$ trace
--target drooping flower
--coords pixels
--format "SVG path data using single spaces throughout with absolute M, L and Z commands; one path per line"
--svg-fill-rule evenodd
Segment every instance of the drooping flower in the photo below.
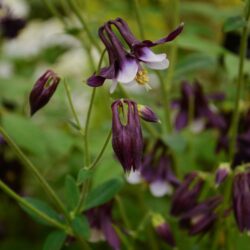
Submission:
M 189 210 L 181 214 L 180 219 L 180 224 L 182 227 L 187 229 L 189 233 L 189 235 L 195 235 L 208 232 L 213 226 L 218 216 L 217 215 L 215 211 L 215 210 L 223 200 L 222 196 L 216 196 L 208 198 L 206 201 L 201 202 Z
M 88 219 L 91 229 L 92 229 L 90 241 L 95 242 L 99 241 L 100 240 L 106 240 L 111 247 L 115 250 L 120 250 L 120 240 L 112 224 L 113 224 L 112 215 L 112 206 L 113 204 L 114 203 L 110 202 L 105 204 L 98 207 L 87 210 L 85 213 Z
M 60 78 L 51 70 L 47 70 L 36 82 L 31 92 L 29 97 L 30 107 L 30 112 L 32 116 L 36 112 L 47 104 L 55 92 L 60 81 Z
M 198 198 L 199 196 L 204 183 L 204 180 L 200 178 L 196 172 L 192 172 L 185 176 L 185 178 L 183 182 L 177 189 L 174 194 L 172 201 L 171 211 L 171 215 L 178 216 L 186 212 L 194 207 L 198 204 Z
M 141 175 L 149 184 L 150 190 L 153 195 L 157 197 L 163 196 L 168 193 L 171 194 L 174 188 L 177 188 L 180 183 L 176 177 L 172 169 L 173 167 L 173 160 L 168 148 L 162 141 L 159 140 L 154 144 L 152 149 L 147 149 L 147 145 L 144 146 L 145 150 L 143 158 L 142 165 L 140 171 Z
M 108 53 L 109 59 L 109 66 L 103 68 L 98 72 L 94 73 L 87 81 L 88 85 L 94 87 L 98 87 L 102 85 L 107 78 L 113 81 L 110 91 L 112 93 L 119 82 L 126 84 L 130 84 L 135 82 L 148 88 L 149 77 L 146 70 L 143 69 L 140 62 L 146 63 L 148 67 L 155 69 L 166 69 L 169 63 L 166 58 L 166 54 L 155 55 L 149 48 L 166 42 L 172 41 L 176 36 L 180 34 L 183 28 L 183 24 L 166 37 L 155 42 L 147 41 L 139 41 L 134 37 L 125 21 L 118 17 L 117 19 L 106 22 L 103 26 L 99 28 L 99 36 L 103 43 Z M 130 48 L 128 53 L 112 29 L 112 25 L 115 25 Z
M 112 103 L 112 143 L 113 149 L 118 159 L 126 172 L 134 171 L 140 169 L 142 161 L 143 145 L 143 140 L 140 121 L 139 113 L 138 108 L 138 104 L 131 100 L 125 99 L 118 99 Z M 156 115 L 152 115 L 155 117 Z M 142 116 L 142 118 L 146 118 Z
M 199 128 L 195 128 L 199 131 L 205 127 L 221 129 L 225 128 L 226 126 L 224 119 L 209 106 L 209 99 L 220 100 L 223 98 L 223 95 L 219 93 L 213 94 L 215 95 L 206 96 L 203 92 L 202 86 L 197 82 L 191 84 L 187 82 L 183 82 L 181 86 L 181 99 L 174 101 L 173 106 L 175 107 L 177 106 L 179 110 L 178 111 L 175 120 L 175 126 L 177 130 L 181 130 L 185 127 L 191 122 L 195 125 L 200 124 Z
M 234 178 L 233 183 L 233 204 L 234 214 L 238 227 L 241 232 L 246 231 L 250 232 L 250 173 L 249 169 L 245 170 L 245 171 L 237 173 Z
M 170 246 L 173 247 L 175 247 L 176 243 L 170 227 L 170 226 L 164 219 L 160 214 L 154 214 L 152 218 L 152 223 L 154 227 L 156 232 L 160 237 L 162 239 Z

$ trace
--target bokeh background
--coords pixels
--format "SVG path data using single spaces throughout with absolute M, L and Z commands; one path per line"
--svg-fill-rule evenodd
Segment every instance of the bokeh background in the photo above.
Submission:
M 15 16 L 25 19 L 27 24 L 14 39 L 0 37 L 0 122 L 15 141 L 36 165 L 53 187 L 64 197 L 64 184 L 66 175 L 77 176 L 79 169 L 83 167 L 83 142 L 71 125 L 72 118 L 62 82 L 48 105 L 31 118 L 29 114 L 28 96 L 35 81 L 46 69 L 51 68 L 67 82 L 71 89 L 74 103 L 82 123 L 85 121 L 91 90 L 86 84 L 86 79 L 93 73 L 89 53 L 94 56 L 93 64 L 97 64 L 100 56 L 88 40 L 79 22 L 72 13 L 64 0 L 52 0 L 64 22 L 53 15 L 42 0 L 2 0 Z M 241 13 L 242 1 L 238 0 L 181 0 L 179 4 L 180 21 L 186 22 L 184 32 L 176 40 L 178 47 L 178 58 L 172 82 L 171 98 L 175 99 L 180 95 L 179 88 L 182 80 L 199 80 L 206 92 L 224 91 L 228 99 L 222 104 L 225 110 L 233 108 L 234 85 L 238 70 L 238 52 L 240 35 L 236 32 L 225 33 L 225 21 L 229 17 Z M 0 250 L 39 250 L 49 232 L 49 228 L 35 222 L 12 200 L 0 191 Z M 226 157 L 222 154 L 215 158 L 214 153 L 216 141 L 212 139 L 216 136 L 214 131 L 206 131 L 196 137 L 185 131 L 169 139 L 172 148 L 178 156 L 178 164 L 182 174 L 195 169 L 211 171 Z M 94 0 L 75 0 L 77 1 L 93 35 L 98 42 L 97 30 L 99 26 L 109 19 L 121 17 L 127 21 L 135 34 L 139 37 L 132 1 Z M 139 4 L 146 37 L 151 40 L 161 38 L 174 28 L 173 1 L 167 0 L 140 0 Z M 0 161 L 0 178 L 21 195 L 38 197 L 47 200 L 36 180 L 22 166 L 16 159 L 14 154 L 9 150 L 5 154 L 5 161 Z M 90 153 L 95 156 L 99 151 L 111 126 L 110 98 L 108 93 L 109 83 L 98 89 L 90 130 Z M 114 158 L 110 144 L 94 176 L 94 187 L 109 179 L 122 175 L 122 169 Z M 150 72 L 153 90 L 146 94 L 141 88 L 132 88 L 127 91 L 143 103 L 151 106 L 163 118 L 162 111 L 157 109 L 157 97 L 159 93 L 157 76 Z M 160 199 L 156 199 L 146 193 L 148 205 L 163 213 L 166 209 L 165 203 Z M 133 207 L 133 189 L 127 192 L 127 209 L 132 219 L 141 213 Z M 240 250 L 248 249 L 250 240 L 235 231 L 235 241 Z M 155 49 L 168 52 L 173 44 L 168 44 Z M 250 61 L 246 61 L 245 71 L 250 72 Z M 183 245 L 190 246 L 195 243 L 191 241 L 183 241 Z M 77 249 L 76 245 L 70 244 L 64 249 Z M 105 249 L 100 242 L 97 249 Z M 250 104 L 248 98 L 242 105 Z M 189 249 L 204 249 L 197 246 Z M 250 82 L 246 77 L 248 89 Z

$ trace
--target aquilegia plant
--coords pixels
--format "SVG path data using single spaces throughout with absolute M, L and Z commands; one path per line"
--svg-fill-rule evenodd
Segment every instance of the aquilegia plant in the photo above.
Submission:
M 37 221 L 57 229 L 50 233 L 45 242 L 44 249 L 62 249 L 65 244 L 73 249 L 154 249 L 240 249 L 231 247 L 231 238 L 238 229 L 242 234 L 250 232 L 250 110 L 249 103 L 243 104 L 242 93 L 244 89 L 244 77 L 243 73 L 248 29 L 247 24 L 250 14 L 250 0 L 245 0 L 245 12 L 235 26 L 242 28 L 242 40 L 237 85 L 234 85 L 235 96 L 232 105 L 226 93 L 220 90 L 209 93 L 202 79 L 197 78 L 193 81 L 183 78 L 177 86 L 172 86 L 172 82 L 180 79 L 175 74 L 177 54 L 183 57 L 190 51 L 177 51 L 178 38 L 183 36 L 181 43 L 185 40 L 184 23 L 175 20 L 173 31 L 166 35 L 161 29 L 156 31 L 164 37 L 155 41 L 142 37 L 149 32 L 144 28 L 137 1 L 133 1 L 136 20 L 142 36 L 139 40 L 129 22 L 120 17 L 105 21 L 99 28 L 97 39 L 92 33 L 93 27 L 88 24 L 75 1 L 67 0 L 65 13 L 52 2 L 45 1 L 55 16 L 61 20 L 66 31 L 84 44 L 93 65 L 91 74 L 85 78 L 83 87 L 91 92 L 90 103 L 84 117 L 84 125 L 79 117 L 66 79 L 63 74 L 59 75 L 56 69 L 48 69 L 38 78 L 29 94 L 30 119 L 35 120 L 39 118 L 59 88 L 64 86 L 66 94 L 73 117 L 66 128 L 80 139 L 76 150 L 83 150 L 83 158 L 77 170 L 77 178 L 67 174 L 65 185 L 67 198 L 59 196 L 43 175 L 23 151 L 20 142 L 16 144 L 2 124 L 0 128 L 0 188 Z M 91 148 L 92 139 L 99 140 L 99 131 L 90 128 L 90 120 L 95 112 L 98 119 L 101 111 L 96 108 L 97 93 L 103 108 L 108 101 L 108 122 L 109 132 L 100 150 Z M 13 39 L 25 25 L 25 21 L 15 17 L 0 3 L 0 35 L 5 39 Z M 25 168 L 31 172 L 43 189 L 50 200 L 51 205 L 29 197 L 25 197 L 20 180 Z M 64 17 L 69 12 L 78 19 L 86 36 L 82 40 L 82 34 L 71 31 L 70 20 Z M 97 67 L 91 50 L 91 45 L 100 58 Z M 58 165 L 53 166 L 60 173 L 60 165 L 64 160 L 63 156 Z M 105 158 L 108 163 L 116 168 L 104 168 Z M 104 180 L 101 184 L 96 181 L 101 174 Z M 110 82 L 111 86 L 108 92 L 105 82 Z M 205 142 L 200 143 L 205 134 Z M 78 243 L 80 248 L 73 248 Z M 10 154 L 10 150 L 14 153 L 15 157 Z M 116 178 L 109 178 L 115 174 Z

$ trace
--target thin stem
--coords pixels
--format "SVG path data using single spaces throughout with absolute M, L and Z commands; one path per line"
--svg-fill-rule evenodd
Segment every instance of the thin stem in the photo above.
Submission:
M 107 137 L 101 150 L 95 160 L 91 163 L 89 167 L 86 168 L 88 169 L 95 168 L 97 164 L 98 164 L 104 153 L 110 140 L 112 134 L 112 130 L 111 129 Z
M 170 106 L 170 102 L 169 93 L 168 89 L 165 84 L 162 76 L 160 72 L 156 71 L 156 73 L 158 77 L 160 82 L 162 95 L 162 99 L 164 107 L 165 114 L 165 118 L 167 133 L 171 133 L 172 131 L 171 117 Z
M 17 156 L 23 164 L 28 169 L 34 174 L 48 195 L 57 207 L 64 215 L 69 224 L 70 224 L 71 220 L 69 215 L 66 210 L 63 204 L 57 195 L 54 191 L 50 186 L 46 180 L 40 173 L 33 164 L 24 154 L 21 150 L 9 136 L 6 132 L 1 126 L 0 128 L 0 133 Z
M 44 213 L 33 206 L 28 202 L 8 187 L 5 183 L 0 180 L 0 187 L 2 190 L 4 192 L 20 204 L 34 213 L 39 217 L 47 222 L 51 225 L 56 227 L 66 232 L 69 232 L 69 228 L 61 223 L 48 216 Z M 72 235 L 72 232 L 71 233 Z
M 242 34 L 240 46 L 240 59 L 238 71 L 238 80 L 236 92 L 236 96 L 233 115 L 231 129 L 230 127 L 231 137 L 229 151 L 229 158 L 231 163 L 232 163 L 234 156 L 236 144 L 238 129 L 240 114 L 240 109 L 239 105 L 240 101 L 244 88 L 244 65 L 246 53 L 248 36 L 248 28 L 246 24 L 242 30 Z M 246 4 L 246 14 L 245 18 L 246 22 L 248 21 L 250 14 L 249 0 L 248 0 Z
M 68 0 L 68 2 L 73 12 L 75 13 L 83 27 L 86 32 L 87 36 L 88 36 L 91 43 L 96 47 L 99 52 L 101 52 L 101 49 L 99 45 L 96 41 L 91 32 L 85 20 L 81 14 L 81 13 L 78 7 L 75 2 L 76 1 Z
M 73 103 L 69 87 L 67 83 L 66 82 L 66 78 L 64 81 L 64 86 L 66 93 L 67 97 L 70 107 L 72 113 L 76 123 L 81 133 L 83 134 L 83 133 L 80 122 L 75 109 Z
M 143 40 L 145 39 L 145 35 L 142 23 L 142 21 L 139 9 L 139 4 L 138 0 L 133 0 L 134 4 L 135 9 L 134 7 L 136 18 L 136 19 L 138 26 L 140 34 L 140 38 Z
M 53 5 L 51 0 L 43 0 L 44 3 L 52 14 L 56 17 L 66 26 L 67 26 L 66 22 L 62 16 L 61 15 L 56 9 Z
M 131 226 L 129 219 L 127 217 L 123 203 L 120 197 L 117 195 L 115 198 L 116 201 L 118 205 L 118 210 L 119 208 L 120 215 L 127 229 L 130 230 L 132 229 Z

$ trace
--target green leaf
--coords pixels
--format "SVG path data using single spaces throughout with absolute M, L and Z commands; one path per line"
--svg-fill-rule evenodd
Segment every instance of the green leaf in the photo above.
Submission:
M 184 137 L 180 134 L 171 134 L 173 135 L 169 135 L 165 138 L 162 139 L 167 143 L 167 144 L 170 148 L 176 152 L 180 153 L 184 151 L 187 146 L 187 142 Z
M 44 242 L 43 250 L 60 250 L 62 247 L 67 236 L 65 232 L 61 231 L 55 231 L 51 233 L 50 233 L 46 239 L 45 244 Z
M 229 17 L 225 22 L 223 28 L 224 32 L 228 32 L 232 31 L 245 27 L 247 23 L 246 22 L 243 18 L 242 16 L 236 16 L 232 17 Z
M 84 169 L 80 169 L 79 174 L 78 172 L 77 183 L 79 185 L 86 181 L 87 179 L 91 178 L 92 174 L 93 176 L 93 171 Z
M 68 205 L 70 209 L 74 209 L 77 205 L 80 197 L 80 193 L 77 185 L 74 178 L 68 175 L 66 178 L 65 184 L 66 190 L 66 197 Z
M 54 210 L 46 203 L 45 202 L 38 199 L 27 197 L 24 199 L 31 204 L 31 205 L 39 210 L 44 213 L 51 218 L 52 218 L 58 221 L 61 221 L 60 218 L 59 214 Z M 30 215 L 33 219 L 39 223 L 46 225 L 51 225 L 39 217 L 32 211 L 25 207 L 21 205 L 21 208 Z
M 22 148 L 36 155 L 42 156 L 47 155 L 47 150 L 46 146 L 45 135 L 41 129 L 32 122 L 31 118 L 27 119 L 19 115 L 13 114 L 7 114 L 2 117 L 3 128 L 4 127 L 5 128 L 7 132 L 14 141 Z
M 112 179 L 95 188 L 88 194 L 85 205 L 84 209 L 86 210 L 103 204 L 107 202 L 113 198 L 121 189 L 124 183 L 123 180 L 119 179 Z
M 90 235 L 90 231 L 89 224 L 87 218 L 83 215 L 77 217 L 73 220 L 72 225 L 73 229 L 77 235 L 78 235 L 84 238 L 84 239 L 88 239 Z

